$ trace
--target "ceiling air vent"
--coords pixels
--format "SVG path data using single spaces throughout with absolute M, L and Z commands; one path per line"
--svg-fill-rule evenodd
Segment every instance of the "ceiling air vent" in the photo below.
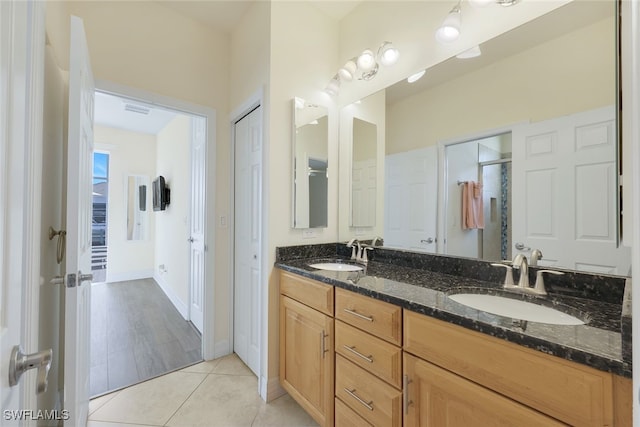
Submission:
M 151 109 L 143 106 L 127 103 L 126 103 L 124 107 L 125 111 L 127 111 L 141 114 L 145 115 L 149 115 Z

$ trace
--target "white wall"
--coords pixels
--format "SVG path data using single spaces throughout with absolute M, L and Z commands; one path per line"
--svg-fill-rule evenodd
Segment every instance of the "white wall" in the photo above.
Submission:
M 167 186 L 170 190 L 170 203 L 164 211 L 155 211 L 151 214 L 155 217 L 155 271 L 154 278 L 184 317 L 188 312 L 189 288 L 189 253 L 190 245 L 188 241 L 190 234 L 189 223 L 190 201 L 190 144 L 191 118 L 184 115 L 179 115 L 157 134 L 157 151 L 156 174 L 164 177 Z
M 155 174 L 156 168 L 156 139 L 154 135 L 95 125 L 94 130 L 94 137 L 95 149 L 109 153 L 109 177 L 107 244 L 107 282 L 114 282 L 153 277 L 155 237 L 154 216 L 150 213 L 151 207 L 149 203 L 146 215 L 148 220 L 147 231 L 147 238 L 143 240 L 127 240 L 127 180 L 129 175 L 141 175 L 147 177 L 150 184 Z M 152 194 L 149 186 L 148 195 Z

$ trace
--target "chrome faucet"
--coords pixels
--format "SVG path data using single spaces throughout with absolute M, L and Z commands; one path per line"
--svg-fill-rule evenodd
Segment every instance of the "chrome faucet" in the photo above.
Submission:
M 372 241 L 371 246 L 374 247 L 376 246 L 378 242 L 383 243 L 383 239 L 381 237 L 375 236 Z
M 512 265 L 514 266 L 512 267 L 520 270 L 520 274 L 518 283 L 518 287 L 524 289 L 529 289 L 528 264 L 526 257 L 520 253 L 515 256 Z
M 538 261 L 543 258 L 543 256 L 542 252 L 538 249 L 533 249 L 531 255 L 529 266 L 536 266 L 538 265 Z
M 367 245 L 362 244 L 355 238 L 349 241 L 346 246 L 353 249 L 352 250 L 351 260 L 365 264 L 367 264 L 368 260 L 367 251 L 372 251 L 374 247 Z

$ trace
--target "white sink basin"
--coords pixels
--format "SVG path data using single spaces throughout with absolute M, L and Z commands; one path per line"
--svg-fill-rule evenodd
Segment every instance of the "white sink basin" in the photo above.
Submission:
M 330 262 L 322 263 L 309 264 L 309 266 L 317 269 L 333 271 L 359 271 L 363 270 L 363 267 L 351 264 Z
M 448 298 L 459 303 L 472 308 L 501 316 L 541 323 L 560 325 L 579 325 L 586 324 L 582 320 L 555 309 L 540 305 L 520 300 L 485 294 L 469 294 L 462 293 L 447 296 Z

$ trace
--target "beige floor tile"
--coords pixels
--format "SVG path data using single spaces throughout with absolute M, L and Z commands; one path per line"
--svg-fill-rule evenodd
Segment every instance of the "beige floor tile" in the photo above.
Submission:
M 207 373 L 205 374 L 211 373 L 214 369 L 219 363 L 221 359 L 216 359 L 214 360 L 206 361 L 195 364 L 187 367 L 180 370 L 181 372 Z
M 155 425 L 163 425 L 198 387 L 207 376 L 206 374 L 182 372 L 174 372 L 136 385 L 122 390 L 114 397 L 90 415 L 90 420 L 124 423 Z
M 106 403 L 109 401 L 119 393 L 119 391 L 111 393 L 90 400 L 89 403 L 89 414 L 91 414 L 101 407 Z
M 227 375 L 210 374 L 175 414 L 166 425 L 174 427 L 192 427 L 196 426 L 209 427 L 225 426 L 223 427 L 242 426 L 247 427 L 251 425 L 259 409 L 263 403 L 257 392 L 257 378 L 252 375 Z
M 262 405 L 252 425 L 254 427 L 284 427 L 288 426 L 295 427 L 319 426 L 306 412 L 287 394 L 267 404 Z
M 89 420 L 87 424 L 87 427 L 162 427 L 161 425 L 157 426 L 138 424 L 115 423 L 99 421 L 95 421 Z
M 215 360 L 219 361 L 211 373 L 217 374 L 232 375 L 255 376 L 251 370 L 242 362 L 238 356 L 235 353 Z

